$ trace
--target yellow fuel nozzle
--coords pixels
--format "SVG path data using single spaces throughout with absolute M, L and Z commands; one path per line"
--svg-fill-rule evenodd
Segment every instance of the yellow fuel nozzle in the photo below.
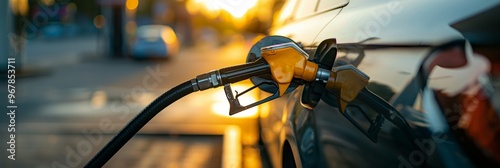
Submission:
M 357 97 L 357 96 L 363 89 L 367 85 L 369 80 L 369 76 L 365 74 L 352 65 L 345 65 L 341 66 L 335 67 L 334 68 L 326 84 L 326 89 L 335 91 L 339 101 L 340 112 L 344 112 L 348 104 Z
M 330 90 L 334 90 L 337 94 L 339 101 L 339 105 L 342 112 L 344 111 L 348 103 L 355 99 L 358 94 L 368 83 L 369 77 L 352 65 L 345 65 L 334 68 L 332 72 L 328 70 L 320 69 L 316 63 L 307 60 L 308 58 L 308 54 L 293 42 L 278 44 L 261 48 L 261 55 L 269 64 L 273 80 L 278 83 L 279 91 L 279 96 L 283 95 L 294 77 L 306 81 L 313 81 L 317 79 L 322 80 L 326 83 L 326 89 Z M 322 74 L 318 76 L 317 74 Z
M 270 66 L 271 73 L 273 80 L 278 83 L 279 91 L 279 96 L 283 95 L 290 84 L 293 78 L 297 78 L 301 79 L 305 81 L 313 81 L 316 79 L 316 75 L 318 71 L 318 65 L 315 63 L 307 60 L 308 58 L 308 54 L 293 42 L 287 42 L 289 43 L 284 43 L 270 46 L 262 48 L 261 53 L 262 57 L 267 61 Z

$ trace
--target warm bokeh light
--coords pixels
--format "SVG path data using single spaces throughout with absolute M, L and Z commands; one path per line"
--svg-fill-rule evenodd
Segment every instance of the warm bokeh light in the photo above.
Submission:
M 226 98 L 225 92 L 220 88 L 221 90 L 216 92 L 213 97 L 215 101 L 212 105 L 211 108 L 212 112 L 219 115 L 224 116 L 228 116 L 229 118 L 229 104 Z M 239 97 L 239 98 L 241 105 L 247 105 L 254 102 L 258 101 L 258 94 L 257 89 L 255 89 L 251 91 Z M 242 118 L 256 118 L 258 115 L 258 107 L 254 107 L 243 111 L 231 116 L 231 117 Z M 230 87 L 235 91 L 241 92 L 251 87 L 251 85 L 239 84 L 234 84 Z M 235 96 L 235 93 L 232 94 Z
M 237 18 L 241 18 L 242 17 L 246 14 L 248 10 L 256 5 L 257 1 L 258 0 L 241 0 L 238 2 L 234 3 L 236 1 L 232 1 L 226 0 L 227 3 L 221 3 L 222 10 L 223 9 L 227 11 L 233 16 Z M 235 4 L 231 4 L 231 3 L 233 3 Z
M 41 3 L 45 5 L 49 6 L 53 5 L 55 1 L 53 0 L 41 0 Z
M 67 11 L 65 12 L 69 12 L 73 13 L 77 12 L 78 8 L 78 7 L 75 3 L 71 2 L 70 3 L 69 2 L 67 6 L 66 4 L 66 9 Z
M 241 136 L 241 129 L 237 126 L 228 126 L 225 130 L 223 140 L 224 144 L 223 145 L 222 167 L 241 167 L 239 166 L 234 166 L 236 165 L 240 165 L 242 161 L 241 155 L 242 151 Z
M 135 33 L 136 29 L 137 29 L 137 25 L 135 21 L 128 21 L 125 26 L 125 32 L 126 30 L 127 34 L 131 34 Z
M 280 13 L 279 12 L 277 16 L 274 17 L 277 17 L 276 21 L 277 23 L 281 23 L 285 22 L 288 17 L 291 16 L 294 9 L 294 5 L 290 5 L 284 4 L 285 8 L 282 9 Z M 292 4 L 296 3 L 297 0 L 291 0 L 286 2 L 287 3 L 292 3 Z
M 92 96 L 90 101 L 91 105 L 94 109 L 99 109 L 105 106 L 107 102 L 107 96 L 106 92 L 102 91 L 95 91 Z
M 143 92 L 138 95 L 136 95 L 133 97 L 133 101 L 134 101 L 140 105 L 142 106 L 146 106 L 148 105 L 157 98 L 157 95 L 155 93 L 147 92 Z
M 127 0 L 126 2 L 126 6 L 128 10 L 134 10 L 138 7 L 139 1 L 137 0 Z
M 106 21 L 104 16 L 102 15 L 97 15 L 94 19 L 94 25 L 96 28 L 100 28 L 104 27 Z
M 10 7 L 12 11 L 12 13 L 21 15 L 26 16 L 29 10 L 29 7 L 28 0 L 10 0 Z
M 66 12 L 67 13 L 63 16 L 62 21 L 65 22 L 71 22 L 74 16 L 77 12 L 78 11 L 78 7 L 75 2 L 71 2 L 67 4 L 65 8 Z
M 175 33 L 172 28 L 168 27 L 164 28 L 166 29 L 163 29 L 161 36 L 165 43 L 170 44 L 175 44 L 173 43 L 177 42 L 177 38 Z
M 227 12 L 232 16 L 236 18 L 240 18 L 244 16 L 248 11 L 249 9 L 253 7 L 257 4 L 257 0 L 191 0 L 191 3 L 188 3 L 187 7 L 188 11 L 194 13 L 200 10 L 200 6 L 204 7 L 204 8 L 209 11 L 204 14 L 214 13 L 219 12 L 217 11 L 223 10 Z
M 261 105 L 259 105 L 260 116 L 263 118 L 267 118 L 268 117 L 271 110 L 271 107 L 269 103 L 265 103 Z

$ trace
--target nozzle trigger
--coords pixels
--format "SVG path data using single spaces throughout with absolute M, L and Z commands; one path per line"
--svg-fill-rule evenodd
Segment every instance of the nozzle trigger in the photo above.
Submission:
M 253 107 L 267 102 L 279 97 L 280 96 L 279 89 L 275 89 L 278 90 L 272 95 L 268 97 L 248 105 L 241 105 L 240 101 L 239 101 L 238 97 L 262 85 L 270 85 L 275 87 L 278 88 L 277 84 L 273 82 L 263 82 L 256 85 L 255 85 L 240 93 L 236 92 L 236 96 L 233 96 L 233 92 L 231 88 L 230 84 L 225 84 L 224 87 L 225 94 L 230 106 L 229 115 L 233 115 L 240 112 L 248 109 Z

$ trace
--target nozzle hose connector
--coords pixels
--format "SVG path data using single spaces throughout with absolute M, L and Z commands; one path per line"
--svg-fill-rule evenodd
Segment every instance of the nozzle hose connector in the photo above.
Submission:
M 316 74 L 315 81 L 319 81 L 323 83 L 327 83 L 329 78 L 330 78 L 331 70 L 324 69 L 322 68 L 318 68 L 318 70 Z
M 220 74 L 218 70 L 216 71 L 211 71 L 211 72 L 200 75 L 199 75 L 191 80 L 192 86 L 194 91 L 200 91 L 205 90 L 210 88 L 214 88 L 222 85 L 222 81 L 220 79 Z
M 221 86 L 232 83 L 238 82 L 256 76 L 268 74 L 271 74 L 269 65 L 265 59 L 260 58 L 253 62 L 246 64 L 238 65 L 224 68 L 200 75 L 193 79 L 191 81 L 194 91 L 200 91 Z

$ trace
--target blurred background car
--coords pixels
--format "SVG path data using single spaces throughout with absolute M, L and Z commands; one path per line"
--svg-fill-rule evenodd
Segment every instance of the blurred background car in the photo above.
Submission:
M 177 37 L 175 33 L 171 27 L 163 25 L 145 25 L 137 28 L 134 39 L 131 45 L 132 54 L 133 58 L 138 59 L 142 59 L 154 57 L 157 58 L 165 58 L 174 56 L 178 54 L 179 48 L 179 42 Z
M 275 19 L 270 34 L 288 37 L 304 46 L 312 61 L 320 56 L 316 50 L 321 42 L 334 38 L 333 45 L 337 50 L 333 67 L 349 64 L 354 65 L 370 77 L 369 89 L 396 108 L 409 124 L 410 130 L 405 129 L 405 124 L 389 122 L 389 118 L 384 118 L 366 102 L 357 100 L 350 103 L 345 111 L 339 111 L 338 100 L 334 93 L 311 86 L 299 87 L 289 94 L 260 107 L 259 113 L 260 142 L 273 167 L 476 167 L 495 167 L 500 163 L 498 143 L 500 139 L 498 99 L 499 63 L 498 57 L 500 41 L 497 23 L 498 19 L 499 3 L 490 1 L 486 2 L 456 3 L 451 1 L 427 2 L 419 1 L 315 0 L 311 1 L 297 0 L 290 0 L 285 2 Z M 317 94 L 321 96 L 321 101 L 313 109 L 302 102 L 304 94 Z M 262 92 L 263 97 L 267 97 L 270 93 Z
M 51 22 L 53 23 L 49 23 L 42 29 L 42 33 L 45 38 L 53 39 L 54 38 L 59 38 L 63 36 L 65 31 L 65 30 L 64 26 L 60 23 L 56 22 Z

